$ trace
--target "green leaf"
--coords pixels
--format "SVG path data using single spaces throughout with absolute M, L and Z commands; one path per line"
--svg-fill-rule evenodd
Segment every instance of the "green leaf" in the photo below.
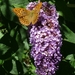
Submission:
M 26 30 L 22 28 L 20 28 L 20 31 L 21 39 L 23 42 L 26 38 Z
M 27 68 L 23 65 L 22 64 L 24 74 L 28 72 Z
M 74 56 L 75 55 L 71 54 L 69 55 L 64 59 L 71 61 L 74 61 Z
M 70 61 L 71 66 L 74 67 L 75 70 L 75 60 L 72 61 Z
M 4 62 L 4 61 L 0 59 L 0 64 L 1 66 Z
M 13 21 L 14 14 L 12 10 L 12 7 L 10 7 L 6 4 L 3 4 L 1 7 L 1 11 L 5 18 L 9 19 L 9 20 Z
M 28 4 L 28 2 L 30 1 L 26 0 L 9 0 L 9 4 L 14 6 L 15 7 L 19 7 L 17 6 L 24 7 Z
M 2 55 L 6 53 L 10 48 L 10 47 L 4 44 L 0 43 L 0 54 L 2 54 Z
M 26 50 L 29 50 L 29 45 L 27 39 L 27 31 L 25 29 L 21 28 L 20 30 L 21 40 L 23 41 L 24 47 Z
M 11 37 L 14 37 L 15 34 L 17 29 L 17 25 L 14 29 L 11 29 L 10 34 Z
M 10 36 L 13 37 L 15 33 L 15 30 L 13 28 L 10 32 Z
M 21 26 L 26 30 L 28 30 L 28 27 L 23 25 Z
M 34 65 L 32 63 L 31 65 L 31 72 L 35 75 L 36 75 L 35 70 L 36 69 Z
M 24 50 L 22 46 L 20 46 L 21 48 L 20 47 L 16 53 L 17 58 L 18 57 L 17 59 L 20 61 L 22 61 L 23 57 L 23 50 Z
M 24 50 L 24 46 L 23 43 L 20 42 L 19 44 L 19 48 L 16 53 L 16 56 L 18 56 L 19 61 L 22 61 L 23 57 Z
M 62 11 L 58 11 L 58 12 L 60 16 L 64 16 Z
M 29 50 L 29 45 L 27 41 L 27 39 L 26 39 L 23 41 L 25 49 L 28 50 Z
M 71 22 L 75 22 L 75 18 L 73 14 L 67 6 L 65 2 L 62 0 L 56 0 L 55 4 L 57 8 L 57 10 L 62 12 L 63 14 L 64 19 L 70 21 Z
M 5 35 L 1 33 L 1 32 L 0 30 L 0 39 Z
M 17 67 L 16 62 L 15 60 L 12 60 L 12 64 L 13 66 L 11 71 L 9 72 L 14 75 L 18 75 Z
M 65 37 L 64 40 L 75 44 L 75 33 L 68 28 L 64 23 L 63 25 L 63 32 Z
M 65 59 L 70 61 L 69 62 L 74 69 L 75 67 L 75 61 L 74 54 L 72 54 L 68 55 Z
M 16 33 L 16 40 L 18 44 L 18 46 L 21 41 L 20 40 L 20 36 L 18 30 Z
M 4 24 L 0 23 L 0 27 L 4 26 L 2 25 Z
M 50 4 L 54 5 L 55 1 L 49 1 Z

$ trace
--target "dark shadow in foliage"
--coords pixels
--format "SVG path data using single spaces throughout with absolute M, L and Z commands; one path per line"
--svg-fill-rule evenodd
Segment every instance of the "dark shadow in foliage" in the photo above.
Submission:
M 3 65 L 6 70 L 7 70 L 7 74 L 9 75 L 11 73 L 9 73 L 12 69 L 12 60 L 7 60 L 9 61 L 5 61 Z
M 5 61 L 3 65 L 0 65 L 0 75 L 12 75 L 8 72 L 10 72 L 12 68 L 12 61 L 10 60 L 6 61 Z
M 75 23 L 73 22 L 66 21 L 66 25 L 75 33 Z
M 75 54 L 75 44 L 63 40 L 63 45 L 62 44 L 61 52 L 65 58 L 67 55 L 69 55 L 69 54 Z M 61 33 L 62 33 L 62 38 L 65 38 L 65 36 L 64 36 L 64 32 L 67 32 L 69 34 L 68 32 L 62 24 L 64 24 L 64 18 L 62 17 L 61 16 L 59 17 L 59 23 L 61 25 Z M 75 28 L 74 26 L 72 26 L 72 25 L 70 26 L 71 22 L 67 22 L 67 26 L 69 24 L 69 27 L 71 27 L 71 29 L 74 29 L 72 27 L 74 27 Z M 63 30 L 65 30 L 63 31 Z M 69 23 L 70 23 L 70 24 Z M 73 23 L 72 23 L 73 24 Z M 72 27 L 71 27 L 72 26 Z M 75 30 L 74 30 L 75 31 Z
M 63 39 L 64 37 L 64 32 L 63 34 L 62 24 L 64 24 L 64 18 L 61 16 L 59 16 L 58 20 L 60 25 L 61 25 L 60 29 L 62 36 Z
M 62 23 L 63 25 L 65 23 L 68 28 L 69 26 L 69 30 L 70 28 L 75 34 L 75 23 L 74 22 L 70 22 L 66 20 L 64 22 L 64 18 L 61 16 L 60 15 L 58 21 L 59 19 L 59 25 L 60 23 L 62 30 L 61 31 L 63 36 L 63 33 L 64 35 L 63 30 L 65 31 L 67 30 L 63 27 Z
M 6 18 L 7 16 L 10 20 L 11 15 L 9 5 L 10 7 L 9 0 L 3 0 L 3 3 L 7 4 L 6 5 L 6 11 L 5 9 L 6 13 Z
M 5 75 L 6 73 L 6 72 L 2 66 L 1 64 L 0 67 L 0 75 Z
M 11 57 L 12 54 L 17 51 L 18 47 L 18 45 L 15 39 L 9 36 L 9 34 L 6 34 L 0 41 L 0 43 L 6 44 L 6 45 L 10 47 L 10 48 L 4 55 L 0 56 L 1 59 L 6 59 L 10 57 Z
M 3 25 L 0 29 L 6 28 L 9 33 L 11 29 L 13 29 L 17 26 L 19 25 L 16 23 L 15 22 L 17 22 L 18 18 L 17 16 L 14 16 L 13 20 L 16 21 L 14 22 L 13 22 L 7 19 L 1 14 L 2 23 Z M 10 27 L 10 28 L 9 29 L 9 27 Z M 18 28 L 17 27 L 17 29 L 18 29 Z M 17 31 L 17 30 L 16 29 L 16 31 Z
M 22 65 L 20 61 L 16 61 L 17 69 L 19 74 L 17 75 L 24 75 L 23 70 L 23 69 Z
M 6 54 L 1 56 L 0 56 L 1 59 L 5 59 L 11 56 L 11 54 L 12 54 L 17 51 L 18 47 L 17 41 L 15 39 L 18 27 L 15 29 L 15 32 L 12 38 L 10 35 L 10 31 L 16 27 L 18 25 L 15 23 L 7 20 L 1 13 L 1 15 L 3 22 L 1 22 L 5 25 L 2 27 L 7 29 L 5 30 L 9 31 L 0 39 L 0 43 L 2 43 L 10 47 L 10 48 Z M 9 25 L 8 23 L 9 22 Z M 9 29 L 9 27 L 10 27 L 10 28 Z M 0 54 L 1 55 L 1 52 Z
M 59 69 L 56 73 L 56 75 L 74 75 L 74 74 L 73 71 L 74 73 L 74 68 L 70 67 L 72 66 L 67 62 L 62 61 L 59 66 Z
M 65 0 L 66 3 L 70 2 L 68 3 L 72 4 L 75 4 L 75 0 Z
M 70 54 L 75 54 L 75 44 L 64 41 L 63 40 L 63 44 L 61 50 L 62 55 L 65 57 Z
M 21 24 L 18 17 L 15 15 L 14 15 L 13 19 L 13 23 L 16 22 L 17 22 L 16 25 L 19 24 Z M 14 13 L 14 12 L 13 11 L 13 13 Z

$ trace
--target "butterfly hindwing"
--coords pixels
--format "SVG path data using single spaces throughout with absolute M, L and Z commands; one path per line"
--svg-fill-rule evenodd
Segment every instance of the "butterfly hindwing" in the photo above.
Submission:
M 25 17 L 20 17 L 19 20 L 21 24 L 28 26 L 31 22 L 28 17 L 29 16 L 23 16 Z

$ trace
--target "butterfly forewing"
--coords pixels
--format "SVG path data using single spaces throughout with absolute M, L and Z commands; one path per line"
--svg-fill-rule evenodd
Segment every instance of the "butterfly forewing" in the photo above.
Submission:
M 19 17 L 21 17 L 25 16 L 29 14 L 29 10 L 28 10 L 24 8 L 14 8 L 13 10 L 15 14 Z
M 28 10 L 24 8 L 14 8 L 13 10 L 14 12 L 19 18 L 20 23 L 27 26 L 28 24 L 29 26 L 30 22 L 28 19 L 30 18 L 28 18 L 30 14 L 30 10 Z
M 41 2 L 37 4 L 34 9 L 36 12 L 37 13 L 41 12 L 40 11 L 41 6 L 42 8 L 42 2 Z
M 33 11 L 32 9 L 33 14 L 32 19 L 32 24 L 34 25 L 37 21 L 39 17 L 40 8 L 42 7 L 42 2 L 38 3 L 35 7 Z

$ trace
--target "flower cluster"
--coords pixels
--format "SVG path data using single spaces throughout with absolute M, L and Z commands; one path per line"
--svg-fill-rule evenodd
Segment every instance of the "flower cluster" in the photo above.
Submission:
M 61 60 L 62 53 L 61 55 L 60 50 L 60 48 L 62 44 L 62 40 L 60 31 L 59 27 L 60 28 L 58 20 L 59 15 L 57 14 L 56 9 L 54 5 L 50 5 L 49 3 L 45 2 L 43 2 L 42 7 L 40 10 L 38 22 L 30 28 L 29 35 L 30 33 L 30 39 L 29 37 L 30 41 L 31 45 L 32 43 L 31 54 L 32 58 L 33 56 L 35 67 L 36 65 L 36 71 L 37 75 L 55 75 L 56 70 L 58 69 L 58 65 Z M 26 7 L 29 9 L 33 9 L 37 3 L 33 2 L 32 2 Z

